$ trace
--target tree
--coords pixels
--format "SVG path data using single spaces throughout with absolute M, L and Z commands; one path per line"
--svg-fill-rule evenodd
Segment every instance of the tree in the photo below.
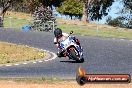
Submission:
M 111 18 L 113 17 L 108 17 L 106 21 L 108 25 L 110 25 L 115 27 L 119 26 L 117 27 L 125 27 L 125 23 L 124 22 L 125 18 L 120 16 L 114 19 Z
M 65 0 L 60 7 L 57 7 L 57 11 L 62 14 L 69 15 L 71 18 L 72 20 L 72 16 L 75 16 L 79 18 L 83 15 L 82 14 L 83 4 L 81 2 L 74 0 Z
M 9 9 L 7 10 L 10 10 L 20 12 L 30 13 L 29 8 L 28 9 L 27 5 L 29 2 L 29 0 L 13 0 L 13 1 Z
M 123 0 L 123 1 L 125 5 L 125 7 L 126 7 L 132 10 L 132 0 Z
M 26 2 L 26 5 L 30 11 L 31 12 L 32 12 L 36 9 L 35 8 L 40 6 L 41 3 L 44 7 L 50 7 L 52 10 L 52 6 L 59 7 L 57 6 L 61 6 L 60 5 L 63 0 L 26 0 L 25 4 Z
M 14 1 L 14 3 L 17 2 L 22 2 L 24 0 L 0 0 L 0 27 L 3 27 L 3 19 L 6 12 L 10 7 L 11 6 Z
M 33 20 L 31 24 L 30 25 L 31 30 L 34 30 L 39 29 L 39 31 L 44 30 L 45 30 L 46 26 L 45 28 L 44 25 L 47 26 L 45 25 L 47 21 L 55 21 L 55 19 L 52 12 L 52 5 L 55 6 L 59 6 L 61 1 L 62 0 L 31 0 L 33 1 L 29 1 L 28 6 L 30 9 L 30 10 L 32 13 Z M 42 26 L 44 27 L 39 28 L 37 27 Z
M 101 17 L 108 15 L 109 8 L 112 4 L 114 1 L 115 0 L 83 0 L 84 5 L 83 10 L 83 14 L 82 21 L 87 22 L 89 22 L 89 20 L 98 20 L 103 18 Z
M 119 17 L 112 19 L 111 17 L 107 17 L 109 18 L 105 21 L 108 22 L 106 24 L 116 27 L 118 26 L 119 27 L 132 29 L 132 18 L 131 20 L 127 20 L 129 19 L 123 16 L 119 16 Z
M 23 4 L 25 7 L 26 5 L 29 10 L 29 12 L 33 12 L 34 11 L 36 7 L 40 5 L 40 3 L 44 5 L 43 6 L 47 8 L 48 6 L 52 8 L 52 5 L 57 6 L 59 6 L 62 1 L 63 0 L 0 0 L 0 17 L 1 15 L 0 20 L 0 27 L 3 27 L 3 21 L 4 13 L 8 10 L 10 6 L 14 6 L 14 8 L 18 11 L 18 9 L 19 9 L 23 8 Z M 19 8 L 16 8 L 15 8 L 16 6 L 17 7 Z
M 127 28 L 128 28 L 132 29 L 132 0 L 123 0 L 124 4 L 124 10 L 122 10 L 126 13 L 123 13 L 128 15 L 124 17 L 127 18 L 127 24 L 126 22 Z
M 69 14 L 69 16 L 72 12 L 72 15 L 77 15 L 79 14 L 74 12 L 74 11 L 71 10 L 74 8 L 75 10 L 75 11 L 79 8 L 80 10 L 81 11 L 82 11 L 79 15 L 83 16 L 82 17 L 82 21 L 87 22 L 89 22 L 89 20 L 97 20 L 102 19 L 102 17 L 107 15 L 108 13 L 108 9 L 112 4 L 114 1 L 115 0 L 64 0 L 64 2 L 62 2 L 61 6 L 58 10 L 58 12 L 62 13 L 60 14 L 65 14 L 65 15 Z M 76 6 L 75 5 L 76 5 L 80 6 L 81 7 L 76 8 L 78 7 L 75 8 L 74 7 Z M 76 3 L 75 4 L 74 6 L 74 4 L 72 3 Z M 72 8 L 67 8 L 70 7 Z M 65 10 L 66 8 L 66 12 Z
M 107 24 L 111 25 L 115 24 L 115 25 L 120 27 L 132 29 L 132 14 L 131 16 L 132 12 L 132 0 L 121 0 L 120 3 L 121 4 L 123 5 L 123 8 L 119 10 L 118 15 L 120 15 L 116 18 L 107 22 Z M 118 22 L 119 23 L 121 24 L 119 26 Z M 118 23 L 116 23 L 117 21 Z
M 0 27 L 3 27 L 3 18 L 5 13 L 10 6 L 12 2 L 12 0 L 7 0 L 9 1 L 5 0 L 0 0 Z

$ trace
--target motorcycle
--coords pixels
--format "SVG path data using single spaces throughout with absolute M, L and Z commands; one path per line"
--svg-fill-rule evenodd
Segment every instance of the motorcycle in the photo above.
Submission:
M 74 31 L 71 31 L 69 36 L 64 40 L 60 42 L 60 46 L 63 51 L 64 51 L 63 55 L 66 56 L 70 57 L 68 58 L 74 60 L 78 62 L 84 62 L 83 54 L 82 49 L 79 45 L 77 45 L 75 41 L 71 35 L 73 32 Z

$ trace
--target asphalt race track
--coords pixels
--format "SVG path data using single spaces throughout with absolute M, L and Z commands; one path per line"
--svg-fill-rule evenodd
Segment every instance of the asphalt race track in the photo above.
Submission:
M 56 59 L 45 62 L 37 63 L 24 64 L 11 66 L 0 66 L 0 77 L 41 77 L 43 76 L 65 78 L 70 79 L 75 78 L 76 74 L 76 71 L 79 66 L 81 66 L 85 69 L 88 74 L 107 74 L 111 73 L 116 74 L 131 74 L 132 76 L 132 40 L 128 39 L 124 39 L 106 38 L 97 37 L 81 36 L 77 36 L 77 38 L 79 38 L 81 42 L 81 44 L 84 49 L 84 54 L 85 62 L 83 63 L 75 63 L 74 61 L 70 60 L 67 58 L 56 58 Z M 48 50 L 55 53 L 57 52 L 57 48 L 53 45 L 53 39 L 54 37 L 52 33 L 38 32 L 32 32 L 8 30 L 4 30 L 0 29 L 0 41 L 10 42 L 12 43 L 23 44 L 34 47 L 42 49 Z

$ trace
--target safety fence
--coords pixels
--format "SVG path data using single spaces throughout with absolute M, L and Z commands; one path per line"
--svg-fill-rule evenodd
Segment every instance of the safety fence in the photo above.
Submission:
M 42 31 L 53 31 L 56 26 L 56 23 L 52 21 L 43 22 L 40 20 L 32 21 L 34 20 L 28 19 L 19 18 L 9 17 L 4 17 L 4 28 L 11 28 L 18 29 L 27 30 L 31 29 L 29 30 Z
M 34 21 L 30 19 L 17 18 L 13 17 L 4 17 L 4 28 L 9 28 L 25 30 L 29 30 L 30 27 L 30 30 L 40 31 L 44 31 L 53 32 L 56 27 L 58 27 L 62 29 L 63 31 L 68 33 L 72 30 L 75 31 L 76 34 L 81 35 L 86 35 L 99 36 L 110 37 L 127 38 L 132 38 L 131 34 L 132 32 L 132 31 L 125 28 L 114 27 L 102 24 L 90 23 L 84 25 L 81 21 L 71 20 L 64 20 L 60 19 L 58 20 L 57 18 L 57 23 L 53 22 L 54 21 L 42 22 L 39 20 Z

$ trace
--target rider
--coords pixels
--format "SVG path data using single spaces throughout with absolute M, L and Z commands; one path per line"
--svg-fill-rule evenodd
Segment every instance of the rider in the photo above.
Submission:
M 65 40 L 69 35 L 66 33 L 62 33 L 62 30 L 60 28 L 56 28 L 54 31 L 55 38 L 54 39 L 54 44 L 57 46 L 58 50 L 57 56 L 60 57 L 65 56 L 61 54 L 63 53 L 63 52 L 60 46 L 60 41 Z M 73 36 L 73 38 L 76 43 L 76 44 L 80 46 L 80 41 Z

